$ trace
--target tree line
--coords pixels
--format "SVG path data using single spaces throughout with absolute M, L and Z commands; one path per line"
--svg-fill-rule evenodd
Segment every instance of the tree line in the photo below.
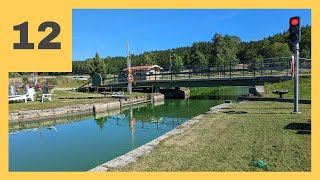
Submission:
M 156 64 L 166 69 L 169 67 L 170 51 L 172 50 L 171 56 L 173 69 L 177 71 L 181 70 L 186 66 L 207 66 L 210 64 L 219 64 L 234 61 L 241 63 L 247 63 L 257 61 L 268 58 L 281 57 L 290 57 L 293 53 L 293 48 L 289 43 L 289 32 L 282 32 L 258 41 L 253 41 L 247 42 L 241 41 L 240 37 L 229 35 L 215 34 L 210 41 L 198 42 L 193 43 L 191 46 L 181 47 L 166 50 L 148 51 L 141 54 L 131 54 L 131 60 L 132 66 L 149 65 Z M 121 56 L 100 58 L 98 51 L 94 57 L 84 60 L 73 61 L 72 68 L 72 73 L 55 73 L 55 75 L 63 75 L 67 74 L 74 75 L 82 75 L 86 74 L 91 75 L 96 72 L 101 73 L 105 78 L 107 74 L 119 74 L 119 72 L 127 66 L 127 57 Z M 301 28 L 302 34 L 300 46 L 300 57 L 305 58 L 311 58 L 311 26 L 306 26 Z

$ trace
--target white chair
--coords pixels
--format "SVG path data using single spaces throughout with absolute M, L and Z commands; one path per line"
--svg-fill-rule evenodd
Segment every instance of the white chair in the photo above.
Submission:
M 31 99 L 31 101 L 34 101 L 34 96 L 36 93 L 34 88 L 31 88 L 27 89 L 27 90 L 26 94 L 16 95 L 10 95 L 8 100 L 11 101 L 20 100 L 24 100 L 26 104 L 27 102 L 28 101 L 26 100 Z
M 27 99 L 31 99 L 31 101 L 34 101 L 34 97 L 36 94 L 35 89 L 33 88 L 29 88 L 27 91 L 26 95 Z
M 51 101 L 52 103 L 52 101 L 51 97 L 54 90 L 55 89 L 51 89 L 50 93 L 49 93 L 47 88 L 45 88 L 42 95 L 41 102 L 45 102 L 43 101 L 46 100 L 46 99 Z
M 27 95 L 26 94 L 24 95 L 13 95 L 9 96 L 8 100 L 11 101 L 13 101 L 18 100 L 16 101 L 20 100 L 24 100 L 26 104 L 27 102 Z

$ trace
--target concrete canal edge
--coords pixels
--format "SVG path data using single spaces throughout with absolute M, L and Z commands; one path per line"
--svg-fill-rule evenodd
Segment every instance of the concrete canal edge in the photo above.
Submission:
M 155 103 L 160 101 L 164 101 L 164 95 L 162 94 L 150 94 L 150 96 L 136 97 L 124 99 L 119 99 L 119 100 L 100 103 L 90 104 L 84 104 L 72 106 L 68 106 L 50 109 L 36 110 L 31 110 L 15 112 L 9 113 L 9 123 L 26 122 L 30 121 L 35 121 L 35 119 L 39 119 L 56 117 L 70 115 L 84 112 L 88 112 L 92 111 L 97 112 L 103 112 L 111 110 L 119 110 L 124 107 L 129 106 L 140 104 L 144 103 L 151 102 Z
M 92 169 L 87 172 L 106 172 L 111 168 L 122 167 L 134 162 L 141 156 L 150 153 L 154 148 L 156 146 L 162 141 L 174 135 L 179 134 L 190 128 L 191 125 L 196 123 L 200 121 L 204 116 L 204 114 L 211 114 L 216 113 L 227 107 L 232 104 L 231 101 L 226 101 L 225 103 L 212 107 L 208 111 L 204 113 L 194 117 L 175 128 L 161 136 L 137 148 L 132 150 L 125 154 L 115 158 Z

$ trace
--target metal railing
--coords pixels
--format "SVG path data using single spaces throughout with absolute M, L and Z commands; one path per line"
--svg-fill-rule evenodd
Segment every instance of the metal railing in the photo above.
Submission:
M 291 75 L 291 57 L 281 57 L 279 58 L 270 58 L 257 61 L 253 62 L 244 63 L 240 63 L 237 61 L 228 62 L 216 64 L 211 64 L 204 66 L 187 66 L 176 68 L 178 67 L 172 67 L 172 72 L 170 72 L 169 67 L 164 68 L 160 73 L 148 74 L 144 74 L 140 72 L 133 72 L 134 82 L 147 81 L 172 80 L 197 79 L 226 78 L 241 77 L 259 77 L 264 76 L 287 75 Z M 301 74 L 311 73 L 311 59 L 300 58 L 299 65 Z M 127 78 L 126 74 L 104 79 L 103 84 L 110 85 L 116 83 L 122 83 L 127 82 Z

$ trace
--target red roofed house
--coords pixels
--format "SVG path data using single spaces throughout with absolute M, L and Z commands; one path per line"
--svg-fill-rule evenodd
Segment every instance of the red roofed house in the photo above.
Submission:
M 160 74 L 161 70 L 163 70 L 163 68 L 157 65 L 147 65 L 145 66 L 135 66 L 131 67 L 132 73 L 134 77 L 135 80 L 152 80 L 159 79 L 162 77 L 158 74 Z M 128 71 L 126 67 L 125 69 L 123 69 L 121 74 L 123 74 L 127 75 Z M 156 74 L 158 75 L 155 75 Z

